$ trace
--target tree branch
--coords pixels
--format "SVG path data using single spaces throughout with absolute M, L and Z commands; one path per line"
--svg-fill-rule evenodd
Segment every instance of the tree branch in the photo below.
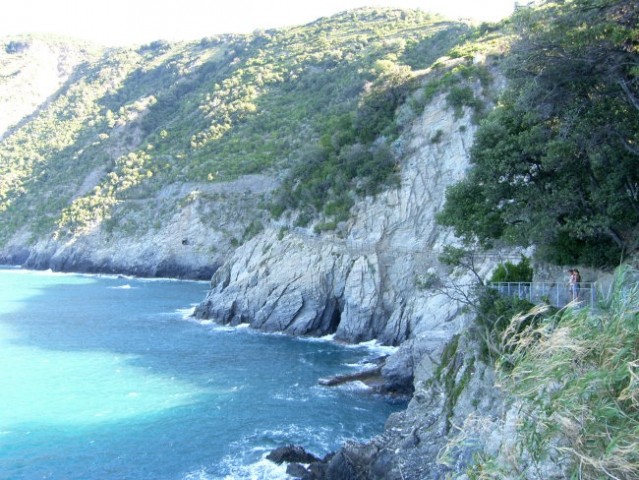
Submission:
M 624 91 L 630 102 L 634 107 L 636 109 L 639 111 L 639 98 L 636 97 L 628 86 L 627 82 L 623 80 L 620 80 L 619 83 L 623 91 Z

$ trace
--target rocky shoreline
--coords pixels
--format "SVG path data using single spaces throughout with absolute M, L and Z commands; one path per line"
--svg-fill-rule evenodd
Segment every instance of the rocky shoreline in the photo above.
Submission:
M 441 480 L 452 478 L 464 478 L 475 454 L 500 445 L 505 440 L 500 421 L 505 415 L 506 407 L 500 392 L 495 385 L 493 368 L 481 362 L 476 335 L 472 327 L 452 339 L 438 354 L 425 354 L 409 380 L 413 391 L 406 409 L 390 416 L 382 433 L 366 443 L 348 442 L 339 449 L 320 458 L 306 451 L 302 445 L 284 445 L 273 450 L 267 458 L 279 464 L 286 463 L 288 475 L 303 480 Z M 346 377 L 336 377 L 323 384 L 350 380 Z M 378 370 L 371 369 L 363 372 L 364 377 Z M 399 356 L 406 358 L 405 352 Z M 353 374 L 351 381 L 358 376 Z
M 59 272 L 93 274 L 122 275 L 146 278 L 172 278 L 184 280 L 201 280 L 208 281 L 219 267 L 219 262 L 211 265 L 190 265 L 175 259 L 166 259 L 156 264 L 143 265 L 138 263 L 127 265 L 115 262 L 109 259 L 101 259 L 97 261 L 89 256 L 81 255 L 66 257 L 56 257 L 45 254 L 39 254 L 25 248 L 20 249 L 13 249 L 3 255 L 0 255 L 0 264 L 6 265 L 17 266 L 34 270 L 50 270 Z
M 195 311 L 196 317 L 230 325 L 248 324 L 257 330 L 309 336 L 333 335 L 338 342 L 357 343 L 372 340 L 399 348 L 356 381 L 367 381 L 379 392 L 400 392 L 411 398 L 405 411 L 391 415 L 382 434 L 365 444 L 349 443 L 328 457 L 305 464 L 290 462 L 291 474 L 303 479 L 442 480 L 449 474 L 462 475 L 477 446 L 451 447 L 460 432 L 456 429 L 474 415 L 501 417 L 501 401 L 491 368 L 482 363 L 476 344 L 477 332 L 472 333 L 473 317 L 463 306 L 445 291 L 474 284 L 474 274 L 466 270 L 451 270 L 437 260 L 444 246 L 456 243 L 454 237 L 438 226 L 435 218 L 444 200 L 446 187 L 463 177 L 468 166 L 468 147 L 472 144 L 475 127 L 467 118 L 457 118 L 446 109 L 443 98 L 429 104 L 420 119 L 396 146 L 402 158 L 401 186 L 360 202 L 353 209 L 353 218 L 338 235 L 269 228 L 236 249 L 211 278 L 211 291 Z M 488 256 L 477 260 L 474 271 L 485 277 L 500 259 Z M 471 442 L 484 443 L 484 430 L 471 434 Z M 326 383 L 348 381 L 349 378 L 325 379 Z M 438 143 L 428 141 L 439 131 Z

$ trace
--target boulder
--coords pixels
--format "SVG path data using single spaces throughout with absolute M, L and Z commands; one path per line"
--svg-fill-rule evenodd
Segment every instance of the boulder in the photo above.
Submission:
M 319 458 L 306 451 L 302 446 L 288 445 L 287 446 L 279 447 L 269 453 L 266 458 L 271 461 L 278 464 L 287 463 L 302 463 L 309 464 L 313 462 L 320 462 Z

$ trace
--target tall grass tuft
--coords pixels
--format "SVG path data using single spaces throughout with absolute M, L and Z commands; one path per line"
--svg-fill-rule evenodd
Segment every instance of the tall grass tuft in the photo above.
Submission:
M 503 352 L 501 380 L 506 389 L 523 405 L 519 430 L 522 451 L 529 455 L 538 473 L 546 461 L 561 466 L 567 478 L 584 479 L 638 479 L 639 473 L 639 271 L 623 265 L 617 271 L 609 291 L 604 294 L 598 308 L 592 310 L 571 304 L 543 323 L 527 329 L 520 329 L 523 317 L 515 317 L 503 337 Z M 532 466 L 528 473 L 521 471 L 517 474 L 527 478 L 535 477 Z

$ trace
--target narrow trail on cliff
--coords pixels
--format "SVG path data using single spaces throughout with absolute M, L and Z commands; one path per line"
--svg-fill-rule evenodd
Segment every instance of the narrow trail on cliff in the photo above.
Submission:
M 383 238 L 376 241 L 366 241 L 315 235 L 302 230 L 296 230 L 289 233 L 290 236 L 297 238 L 306 244 L 318 247 L 333 247 L 340 253 L 347 254 L 353 257 L 371 255 L 384 256 L 389 260 L 398 256 L 411 256 L 416 265 L 431 263 L 444 253 L 443 250 L 434 249 L 422 244 L 417 243 L 410 245 L 396 245 Z M 521 258 L 520 253 L 505 252 L 496 250 L 475 253 L 474 257 L 479 260 L 493 260 L 498 261 L 517 260 Z

